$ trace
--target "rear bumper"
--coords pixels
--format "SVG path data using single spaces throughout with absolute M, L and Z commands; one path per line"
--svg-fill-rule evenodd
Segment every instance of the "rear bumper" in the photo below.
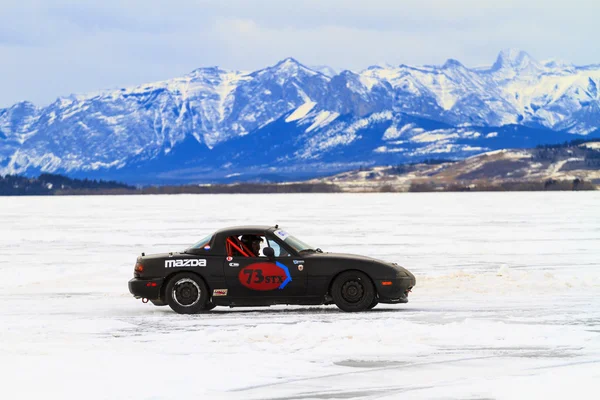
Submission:
M 375 281 L 375 283 L 380 303 L 408 303 L 408 295 L 410 291 L 415 284 L 415 277 L 398 277 L 400 278 L 384 279 L 379 279 Z M 386 282 L 392 282 L 390 284 Z
M 151 279 L 133 278 L 128 283 L 128 287 L 131 294 L 136 298 L 144 298 L 152 300 L 160 299 L 160 295 L 161 289 L 164 279 L 162 278 Z

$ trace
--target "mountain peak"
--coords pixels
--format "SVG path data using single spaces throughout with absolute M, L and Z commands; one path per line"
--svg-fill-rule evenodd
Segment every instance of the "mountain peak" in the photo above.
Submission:
M 221 73 L 226 71 L 217 66 L 212 66 L 214 67 L 203 67 L 192 70 L 188 75 L 193 77 L 196 76 L 209 75 L 213 75 Z
M 295 59 L 291 57 L 287 57 L 274 65 L 255 72 L 255 74 L 261 75 L 265 73 L 274 73 L 283 76 L 289 77 L 298 75 L 299 73 L 303 74 L 314 75 L 320 74 L 319 73 L 305 66 Z
M 294 70 L 300 68 L 309 69 L 292 57 L 288 57 L 280 61 L 272 67 L 270 68 L 283 70 L 294 69 Z
M 447 69 L 451 68 L 464 67 L 462 63 L 455 59 L 448 59 L 444 64 L 442 68 Z
M 496 61 L 492 67 L 492 70 L 498 70 L 506 68 L 514 69 L 519 70 L 525 69 L 530 66 L 539 67 L 537 61 L 530 56 L 527 52 L 517 49 L 505 49 L 500 52 L 498 56 Z
M 28 101 L 22 101 L 15 104 L 8 108 L 8 109 L 13 111 L 17 110 L 21 111 L 22 110 L 36 110 L 37 108 L 32 102 Z
M 286 57 L 278 63 L 277 64 L 277 65 L 284 64 L 294 64 L 301 65 L 301 63 L 294 58 L 292 57 Z
M 572 69 L 574 66 L 572 63 L 564 60 L 558 59 L 551 59 L 547 60 L 545 60 L 541 63 L 546 67 L 551 68 Z
M 315 65 L 308 67 L 311 69 L 331 78 L 332 77 L 338 74 L 337 70 L 329 66 L 325 65 Z

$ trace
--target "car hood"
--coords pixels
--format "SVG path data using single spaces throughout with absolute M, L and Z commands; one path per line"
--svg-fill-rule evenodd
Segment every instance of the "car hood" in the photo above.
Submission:
M 371 257 L 345 253 L 336 253 L 326 252 L 320 253 L 316 252 L 314 253 L 307 253 L 301 254 L 306 258 L 329 259 L 340 259 L 355 260 L 359 260 L 373 262 L 387 263 L 381 260 L 376 259 Z
M 324 253 L 311 253 L 303 254 L 304 258 L 321 259 L 332 259 L 343 260 L 345 259 L 351 261 L 361 261 L 373 263 L 373 262 L 385 265 L 399 272 L 404 272 L 408 276 L 415 276 L 405 268 L 397 264 L 366 256 L 344 253 L 334 253 L 326 252 Z

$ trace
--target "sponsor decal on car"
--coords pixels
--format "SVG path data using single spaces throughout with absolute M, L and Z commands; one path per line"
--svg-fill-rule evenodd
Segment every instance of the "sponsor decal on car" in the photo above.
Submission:
M 283 264 L 279 262 L 273 263 L 261 262 L 257 263 L 251 264 L 241 269 L 238 275 L 238 279 L 242 285 L 252 290 L 263 291 L 269 291 L 279 289 L 284 289 L 287 284 L 292 281 L 288 268 Z
M 227 296 L 228 290 L 229 289 L 214 289 L 213 294 L 213 296 Z
M 228 266 L 233 267 L 239 267 L 239 263 L 236 263 L 232 262 L 228 264 L 230 265 Z
M 165 268 L 172 268 L 193 267 L 206 267 L 207 264 L 206 259 L 178 259 L 174 260 L 165 260 Z
M 304 264 L 304 260 L 293 260 L 293 263 L 297 265 L 300 264 Z
M 274 234 L 282 240 L 285 240 L 289 235 L 288 233 L 282 230 L 278 230 L 274 231 Z
M 298 269 L 299 271 L 303 271 L 304 266 L 302 265 L 298 265 Z
M 229 256 L 227 257 L 226 258 L 227 261 L 232 261 L 233 259 L 233 257 Z

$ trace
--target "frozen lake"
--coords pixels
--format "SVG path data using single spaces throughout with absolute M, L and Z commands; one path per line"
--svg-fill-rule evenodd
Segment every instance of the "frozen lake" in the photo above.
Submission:
M 520 193 L 201 195 L 94 197 L 0 198 L 0 381 L 5 398 L 168 399 L 179 397 L 226 399 L 340 399 L 363 398 L 469 399 L 596 398 L 600 385 L 600 192 L 566 192 L 562 193 Z M 305 241 L 326 251 L 358 253 L 400 263 L 417 275 L 417 285 L 405 305 L 380 305 L 370 312 L 347 315 L 333 306 L 248 309 L 215 308 L 210 314 L 187 316 L 135 300 L 126 289 L 138 254 L 180 250 L 216 229 L 232 225 L 277 223 Z

